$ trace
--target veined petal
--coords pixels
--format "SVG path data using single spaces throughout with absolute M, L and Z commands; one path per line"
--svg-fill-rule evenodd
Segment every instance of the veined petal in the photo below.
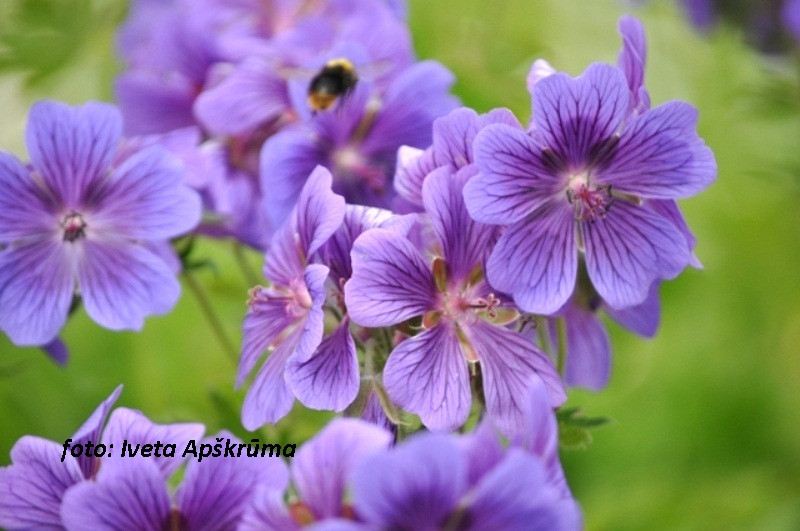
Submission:
M 503 124 L 492 124 L 479 131 L 473 143 L 475 162 L 480 172 L 465 185 L 464 197 L 471 216 L 479 222 L 506 225 L 520 220 L 550 200 L 562 184 L 557 173 L 545 165 L 541 149 L 528 134 L 516 128 Z
M 689 254 L 684 236 L 669 220 L 647 209 L 636 206 L 623 200 L 614 203 L 613 209 L 608 216 L 593 223 L 580 223 L 585 246 L 587 270 L 593 285 L 602 298 L 613 308 L 619 309 L 642 303 L 647 296 L 651 284 L 658 279 L 671 279 L 681 272 L 689 262 Z
M 58 222 L 54 213 L 54 206 L 51 199 L 47 198 L 42 190 L 38 188 L 31 174 L 17 158 L 5 153 L 0 153 L 0 241 L 10 242 L 32 236 L 56 232 Z
M 284 491 L 276 489 L 271 489 L 265 486 L 259 486 L 256 490 L 251 504 L 246 507 L 242 520 L 237 528 L 240 531 L 261 531 L 265 530 L 298 531 L 302 528 L 294 519 L 289 512 L 284 501 Z
M 391 434 L 377 426 L 355 419 L 342 418 L 334 420 L 316 436 L 304 445 L 292 462 L 292 477 L 298 493 L 302 501 L 307 504 L 318 519 L 340 516 L 344 502 L 345 489 L 356 466 L 387 448 L 391 440 Z
M 470 343 L 477 353 L 482 370 L 487 410 L 493 422 L 503 434 L 510 437 L 515 435 L 524 424 L 528 405 L 523 398 L 529 396 L 530 390 L 540 380 L 546 385 L 551 407 L 558 407 L 565 402 L 566 396 L 561 379 L 549 359 L 528 339 L 516 332 L 481 321 L 479 321 L 465 330 Z
M 429 266 L 415 246 L 405 238 L 388 229 L 369 229 L 355 240 L 351 254 L 354 274 L 345 286 L 345 299 L 349 314 L 355 323 L 369 327 L 390 326 L 427 312 L 434 304 L 436 290 L 433 277 Z
M 582 517 L 577 504 L 571 499 L 561 500 L 557 489 L 548 484 L 543 466 L 538 460 L 518 449 L 511 449 L 502 462 L 486 475 L 473 492 L 466 516 L 468 524 L 465 528 L 471 530 L 496 529 L 525 531 L 529 530 L 566 531 L 578 530 L 582 528 Z
M 292 217 L 296 222 L 296 229 L 300 237 L 301 246 L 306 258 L 312 256 L 331 236 L 342 224 L 345 213 L 345 203 L 344 198 L 332 192 L 332 176 L 329 170 L 322 166 L 317 166 L 310 174 L 300 194 Z
M 573 78 L 561 72 L 548 76 L 537 83 L 533 95 L 533 123 L 537 132 L 541 134 L 546 146 L 553 150 L 568 167 L 584 167 L 594 147 L 616 134 L 629 109 L 630 96 L 624 73 L 617 68 L 603 63 L 593 63 L 579 78 Z
M 444 254 L 449 278 L 459 280 L 467 278 L 476 265 L 482 265 L 497 228 L 474 221 L 468 213 L 462 193 L 465 184 L 474 173 L 474 166 L 465 167 L 455 173 L 451 166 L 446 166 L 436 170 L 429 175 L 423 186 L 423 201 Z
M 649 96 L 644 86 L 645 69 L 646 65 L 647 45 L 644 27 L 640 21 L 634 17 L 624 14 L 620 19 L 618 25 L 618 31 L 624 41 L 618 57 L 618 65 L 625 74 L 631 95 L 631 106 L 633 111 L 639 113 L 648 109 L 650 105 Z
M 99 404 L 89 417 L 72 436 L 73 444 L 85 444 L 88 440 L 95 444 L 101 441 L 101 432 L 106 421 L 108 414 L 118 398 L 122 391 L 124 385 L 118 385 L 104 401 Z M 84 452 L 77 460 L 85 478 L 91 478 L 96 471 L 94 464 L 94 457 L 87 456 Z
M 498 241 L 487 263 L 487 273 L 490 284 L 500 291 L 512 294 L 517 305 L 524 311 L 540 314 L 550 314 L 558 310 L 573 293 L 577 271 L 577 246 L 575 240 L 575 224 L 573 211 L 568 204 L 553 202 L 531 216 L 509 226 Z
M 400 446 L 367 459 L 357 468 L 352 481 L 353 503 L 359 516 L 371 525 L 381 529 L 442 529 L 448 515 L 456 509 L 458 501 L 466 489 L 466 462 L 455 441 L 446 434 L 419 434 Z
M 284 490 L 288 483 L 288 469 L 282 460 L 269 457 L 253 460 L 240 457 L 222 456 L 199 461 L 191 460 L 188 464 L 181 484 L 175 495 L 175 500 L 187 529 L 234 529 L 243 517 L 243 513 L 251 504 L 257 486 L 262 485 L 269 489 Z M 240 444 L 240 440 L 229 432 L 224 431 L 217 434 L 215 438 L 210 437 L 198 442 L 198 448 L 201 443 L 214 446 L 222 441 Z
M 168 522 L 170 510 L 170 501 L 165 482 L 154 462 L 144 459 L 111 458 L 104 461 L 95 481 L 83 482 L 68 490 L 64 496 L 61 508 L 61 516 L 64 526 L 69 530 L 78 530 L 89 529 L 107 531 L 118 530 L 161 531 Z
M 253 431 L 268 423 L 276 422 L 288 414 L 292 407 L 294 398 L 284 379 L 286 362 L 296 349 L 303 329 L 296 329 L 290 336 L 285 339 L 273 350 L 256 375 L 250 388 L 245 397 L 242 409 L 242 424 L 248 430 Z
M 397 167 L 393 183 L 395 189 L 400 196 L 416 207 L 422 207 L 422 185 L 427 175 L 437 167 L 432 148 L 424 150 L 404 145 L 398 149 L 397 158 Z
M 83 302 L 89 316 L 100 325 L 113 330 L 131 329 L 140 330 L 147 315 L 167 313 L 173 308 L 180 294 L 180 286 L 174 274 L 163 260 L 141 245 L 112 241 L 96 241 L 88 239 L 81 243 L 78 275 Z
M 664 200 L 652 199 L 644 202 L 644 206 L 651 209 L 662 216 L 670 220 L 679 229 L 686 239 L 687 245 L 691 253 L 690 261 L 690 265 L 698 270 L 704 268 L 694 252 L 697 241 L 697 239 L 690 229 L 676 200 Z
M 183 184 L 183 169 L 179 161 L 160 147 L 154 146 L 142 150 L 129 157 L 117 167 L 98 189 L 90 194 L 90 200 L 93 204 L 89 229 L 106 234 L 110 232 L 116 235 L 133 240 L 165 240 L 190 231 L 200 222 L 201 204 L 198 194 Z
M 127 441 L 127 445 L 133 450 L 137 445 L 153 444 L 157 441 L 167 444 L 176 444 L 176 448 L 184 449 L 190 440 L 199 440 L 205 431 L 204 425 L 197 423 L 156 424 L 139 411 L 121 407 L 113 411 L 103 433 L 102 442 L 107 445 L 112 444 L 121 452 L 123 441 Z M 180 456 L 168 457 L 162 455 L 161 457 L 144 457 L 154 461 L 158 466 L 164 478 L 167 479 L 183 462 Z M 132 458 L 126 455 L 126 459 Z M 135 449 L 140 454 L 139 449 Z
M 440 166 L 448 164 L 457 170 L 473 161 L 472 143 L 480 128 L 479 118 L 477 113 L 470 108 L 462 107 L 452 111 L 445 116 L 436 119 L 433 124 L 433 143 L 436 163 Z
M 359 365 L 354 341 L 349 329 L 349 318 L 345 317 L 333 333 L 323 340 L 310 358 L 306 362 L 292 357 L 287 364 L 287 381 L 296 397 L 308 408 L 341 411 L 357 397 L 359 386 Z
M 65 460 L 60 462 L 64 450 L 60 444 L 37 437 L 25 436 L 18 440 L 11 449 L 10 455 L 12 463 L 9 467 L 0 467 L 0 526 L 9 529 L 61 529 L 60 506 L 65 491 L 73 485 L 83 480 L 83 475 L 77 462 L 68 452 Z
M 0 327 L 16 345 L 42 345 L 54 339 L 66 321 L 69 308 L 73 298 L 75 283 L 75 259 L 71 245 L 55 240 L 41 240 L 19 247 L 12 247 L 0 252 Z
M 329 273 L 329 268 L 320 264 L 312 264 L 306 267 L 304 275 L 304 281 L 311 298 L 311 306 L 303 324 L 303 332 L 296 350 L 293 356 L 297 361 L 304 362 L 311 357 L 322 341 L 324 330 L 324 312 L 322 308 L 326 298 L 325 281 Z
M 92 102 L 76 107 L 46 100 L 34 104 L 30 110 L 26 135 L 26 142 L 33 167 L 38 171 L 49 190 L 69 208 L 75 209 L 79 207 L 86 194 L 106 175 L 121 139 L 122 131 L 122 116 L 116 107 L 107 103 Z
M 565 380 L 568 386 L 581 387 L 596 391 L 602 390 L 608 383 L 611 370 L 611 347 L 609 337 L 603 325 L 593 312 L 580 309 L 571 304 L 565 316 L 567 340 L 567 345 L 565 371 Z
M 658 328 L 660 317 L 660 303 L 658 291 L 659 282 L 654 282 L 650 287 L 647 297 L 644 302 L 635 306 L 628 307 L 621 309 L 615 309 L 608 306 L 603 306 L 607 314 L 619 324 L 639 335 L 648 338 L 654 337 Z
M 673 101 L 661 105 L 644 113 L 632 121 L 623 133 L 608 166 L 599 173 L 598 179 L 622 191 L 646 198 L 673 199 L 691 196 L 708 187 L 716 179 L 716 161 L 711 150 L 696 133 L 697 113 L 695 108 L 685 102 Z
M 292 210 L 308 177 L 318 164 L 325 164 L 326 158 L 312 131 L 303 126 L 292 128 L 287 128 L 272 136 L 264 143 L 260 155 L 260 170 L 261 188 L 264 192 L 264 209 L 272 231 L 281 226 L 291 215 Z
M 471 399 L 467 363 L 452 324 L 442 322 L 436 326 L 402 342 L 390 354 L 383 372 L 383 384 L 393 401 L 405 409 L 419 415 L 423 423 L 431 430 L 454 430 L 466 422 L 471 406 Z
M 194 112 L 200 122 L 210 131 L 215 134 L 233 136 L 250 133 L 258 127 L 275 119 L 290 106 L 286 82 L 285 78 L 279 75 L 275 65 L 258 56 L 252 56 L 236 67 L 234 71 L 219 84 L 201 93 L 194 104 Z
M 240 387 L 264 352 L 274 344 L 281 334 L 288 330 L 298 319 L 288 313 L 286 306 L 288 302 L 281 300 L 255 301 L 248 310 L 243 323 L 243 340 L 236 380 L 236 388 Z M 271 289 L 261 288 L 261 292 L 275 293 Z

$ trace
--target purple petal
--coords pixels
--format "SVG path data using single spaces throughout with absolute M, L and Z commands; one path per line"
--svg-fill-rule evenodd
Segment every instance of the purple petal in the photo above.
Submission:
M 87 481 L 74 486 L 65 494 L 61 509 L 61 515 L 64 526 L 69 529 L 161 531 L 168 523 L 170 512 L 170 502 L 166 486 L 157 466 L 151 460 L 139 459 L 110 458 L 104 461 L 95 481 Z
M 660 303 L 658 293 L 659 282 L 654 282 L 650 287 L 647 297 L 644 302 L 638 305 L 616 310 L 608 306 L 604 306 L 606 313 L 621 325 L 641 336 L 649 338 L 654 337 L 658 328 L 660 317 Z
M 478 114 L 470 108 L 463 107 L 452 111 L 446 116 L 436 119 L 433 124 L 433 142 L 435 153 L 435 158 L 437 165 L 451 164 L 455 169 L 460 169 L 473 161 L 472 143 L 479 130 L 480 126 Z
M 399 217 L 395 216 L 388 210 L 358 205 L 346 205 L 344 219 L 341 225 L 324 246 L 320 248 L 319 255 L 321 261 L 331 269 L 331 278 L 336 282 L 349 279 L 352 275 L 352 269 L 350 255 L 354 241 L 359 236 L 368 229 L 381 227 L 392 228 Z M 402 233 L 402 227 L 397 232 Z
M 245 457 L 222 457 L 205 459 L 201 461 L 190 460 L 181 484 L 175 495 L 175 500 L 187 529 L 235 529 L 253 500 L 256 487 L 262 485 L 268 489 L 284 490 L 288 483 L 288 470 L 283 460 L 272 457 L 260 457 L 254 461 Z M 241 441 L 230 433 L 224 431 L 217 434 L 216 438 L 205 438 L 200 444 L 220 445 L 224 446 L 230 441 L 238 445 Z
M 18 440 L 11 449 L 10 455 L 12 463 L 9 467 L 0 467 L 0 526 L 9 529 L 61 529 L 60 506 L 65 490 L 84 479 L 76 460 L 68 454 L 65 460 L 61 462 L 63 449 L 60 444 L 36 437 L 26 436 Z
M 42 345 L 41 348 L 54 362 L 61 366 L 65 366 L 69 358 L 69 352 L 68 348 L 61 338 L 57 337 L 46 344 Z
M 397 167 L 394 179 L 394 188 L 400 196 L 415 206 L 422 207 L 422 184 L 426 176 L 437 167 L 432 147 L 424 151 L 413 147 L 403 145 L 398 149 L 397 158 Z
M 311 298 L 311 306 L 308 310 L 308 314 L 303 325 L 303 333 L 294 356 L 297 361 L 302 362 L 308 361 L 319 346 L 323 338 L 324 328 L 324 312 L 322 308 L 326 298 L 325 281 L 329 273 L 329 268 L 320 264 L 311 264 L 305 269 L 304 280 Z
M 180 162 L 160 147 L 151 147 L 138 152 L 128 158 L 104 181 L 102 186 L 92 194 L 93 205 L 89 228 L 105 234 L 112 233 L 133 240 L 157 240 L 168 239 L 190 231 L 200 222 L 201 204 L 198 194 L 183 184 L 183 170 Z
M 289 108 L 289 102 L 285 78 L 279 75 L 274 64 L 260 57 L 250 57 L 235 68 L 233 72 L 218 85 L 201 93 L 195 102 L 194 111 L 199 121 L 213 134 L 234 136 L 249 133 L 275 119 L 283 112 Z
M 478 223 L 471 218 L 464 202 L 463 193 L 464 185 L 474 173 L 474 166 L 469 165 L 455 173 L 451 166 L 439 168 L 430 174 L 423 185 L 423 199 L 425 207 L 443 251 L 448 273 L 448 280 L 462 280 L 468 278 L 476 266 L 482 266 L 496 232 L 496 227 Z
M 467 480 L 469 487 L 473 486 L 502 460 L 506 451 L 501 443 L 494 425 L 485 417 L 475 428 L 472 432 L 460 436 L 457 440 L 465 454 L 468 468 Z
M 305 257 L 302 252 L 299 236 L 290 220 L 287 220 L 273 236 L 270 241 L 269 249 L 265 256 L 265 260 L 263 268 L 263 274 L 273 285 L 287 287 L 297 278 L 303 274 Z
M 499 239 L 487 263 L 488 280 L 493 287 L 503 292 L 513 294 L 515 302 L 522 310 L 539 314 L 549 314 L 558 310 L 566 301 L 574 290 L 577 268 L 577 246 L 575 240 L 575 224 L 573 211 L 567 204 L 551 203 L 528 218 L 511 225 Z
M 468 182 L 464 190 L 464 198 L 472 218 L 485 223 L 507 225 L 520 220 L 550 200 L 562 184 L 562 180 L 555 171 L 545 166 L 542 151 L 528 134 L 505 124 L 497 124 L 484 127 L 474 140 L 475 163 L 481 172 Z
M 650 105 L 649 97 L 644 87 L 647 47 L 645 32 L 642 23 L 634 17 L 624 14 L 620 19 L 618 25 L 618 30 L 623 40 L 623 46 L 618 57 L 618 65 L 625 74 L 631 95 L 631 105 L 634 111 L 642 112 L 648 109 Z
M 40 240 L 24 246 L 14 247 L 0 251 L 0 309 L 0 327 L 16 345 L 42 345 L 53 340 L 66 321 L 75 286 L 75 259 L 73 246 L 54 240 Z
M 289 313 L 286 301 L 280 300 L 274 300 L 262 301 L 258 300 L 250 306 L 243 322 L 243 341 L 236 381 L 236 388 L 240 387 L 252 370 L 258 360 L 267 349 L 273 347 L 282 333 L 295 323 L 298 319 Z M 268 293 L 275 296 L 281 296 L 270 289 L 263 288 L 259 290 L 261 295 Z
M 84 305 L 89 316 L 100 325 L 113 330 L 131 329 L 138 330 L 142 328 L 145 317 L 152 314 L 165 314 L 173 308 L 180 294 L 180 286 L 174 274 L 163 260 L 143 246 L 115 241 L 94 241 L 88 239 L 82 243 L 81 262 L 78 266 L 78 276 Z
M 250 388 L 245 397 L 242 409 L 242 425 L 252 432 L 267 423 L 274 423 L 284 417 L 291 409 L 294 401 L 294 397 L 284 379 L 286 361 L 295 351 L 303 333 L 302 329 L 296 329 L 273 350 L 256 375 Z
M 306 180 L 317 165 L 325 163 L 325 156 L 312 131 L 304 127 L 286 128 L 265 141 L 260 154 L 260 168 L 261 188 L 264 192 L 264 208 L 272 231 L 282 225 L 289 217 Z
M 579 78 L 572 78 L 562 72 L 551 75 L 537 82 L 533 96 L 534 115 L 533 122 L 538 133 L 542 135 L 545 144 L 557 154 L 568 167 L 583 167 L 589 159 L 594 148 L 614 135 L 628 112 L 630 97 L 624 74 L 619 69 L 603 63 L 593 63 Z
M 369 230 L 357 238 L 353 246 L 352 255 L 353 275 L 345 286 L 345 299 L 349 314 L 356 324 L 369 327 L 390 326 L 426 312 L 433 306 L 435 289 L 434 280 L 428 264 L 414 245 L 403 237 L 399 237 L 393 230 L 377 228 Z
M 530 389 L 540 380 L 546 385 L 551 406 L 558 407 L 566 401 L 566 396 L 561 379 L 549 359 L 528 339 L 516 332 L 481 321 L 479 321 L 466 330 L 468 338 L 477 354 L 482 368 L 484 392 L 488 414 L 500 432 L 507 436 L 511 436 L 517 432 L 523 424 L 527 408 L 524 398 L 530 393 Z
M 716 163 L 713 153 L 696 134 L 697 110 L 685 102 L 672 101 L 664 104 L 637 117 L 624 131 L 609 166 L 601 171 L 598 179 L 622 191 L 646 198 L 673 199 L 691 196 L 708 187 L 716 179 Z
M 572 500 L 560 500 L 559 491 L 548 484 L 542 464 L 531 456 L 519 450 L 511 449 L 503 461 L 483 478 L 472 493 L 472 498 L 465 517 L 468 523 L 465 529 L 478 530 L 485 529 L 524 530 L 577 530 L 582 528 L 581 513 L 576 503 Z
M 386 92 L 381 111 L 377 116 L 368 136 L 364 141 L 363 150 L 368 153 L 395 156 L 398 146 L 405 145 L 421 148 L 429 146 L 432 140 L 431 126 L 434 119 L 447 113 L 457 105 L 457 100 L 448 93 L 455 79 L 452 73 L 439 63 L 429 60 L 415 63 L 397 76 Z
M 557 72 L 545 59 L 536 59 L 532 65 L 526 78 L 526 87 L 529 93 L 533 96 L 535 88 L 539 81 Z
M 294 214 L 302 250 L 307 258 L 311 256 L 326 242 L 342 223 L 345 212 L 345 203 L 344 198 L 332 192 L 332 175 L 325 167 L 317 166 L 309 176 L 298 198 Z
M 304 362 L 294 358 L 290 359 L 287 365 L 287 381 L 294 394 L 305 406 L 314 409 L 341 411 L 349 405 L 357 397 L 359 386 L 359 366 L 355 343 L 349 329 L 349 320 L 346 316 L 333 333 L 323 340 L 310 359 Z
M 334 420 L 316 436 L 304 445 L 292 462 L 292 475 L 294 484 L 301 499 L 312 511 L 318 519 L 340 516 L 343 508 L 346 485 L 355 468 L 361 463 L 388 447 L 391 437 L 389 433 L 374 425 L 355 419 L 340 418 Z
M 283 491 L 260 486 L 256 490 L 251 504 L 245 509 L 242 520 L 237 528 L 240 531 L 262 531 L 266 529 L 272 530 L 291 531 L 300 530 L 301 526 L 293 518 L 285 504 Z
M 105 423 L 108 414 L 118 398 L 122 391 L 124 385 L 118 385 L 104 401 L 99 404 L 89 417 L 72 436 L 73 444 L 85 444 L 88 440 L 95 444 L 101 441 L 101 432 Z M 96 471 L 95 462 L 95 458 L 86 456 L 84 453 L 77 460 L 85 478 L 91 478 Z
M 660 278 L 668 279 L 676 277 L 689 262 L 689 252 L 682 234 L 669 220 L 651 211 L 619 199 L 609 215 L 595 223 L 581 223 L 582 236 L 586 249 L 586 266 L 592 283 L 599 294 L 611 307 L 619 309 L 642 303 L 647 296 L 651 283 Z
M 567 350 L 565 370 L 565 381 L 569 386 L 586 388 L 595 391 L 603 390 L 608 383 L 611 370 L 611 350 L 609 337 L 603 325 L 593 312 L 580 309 L 573 304 L 569 306 L 565 316 L 567 340 Z
M 158 424 L 152 422 L 139 411 L 121 407 L 113 412 L 103 433 L 102 442 L 107 445 L 112 444 L 121 452 L 124 441 L 127 441 L 128 455 L 134 450 L 140 457 L 144 445 L 148 444 L 153 445 L 157 442 L 176 445 L 176 457 L 167 457 L 163 455 L 163 450 L 160 451 L 161 457 L 148 457 L 157 464 L 166 480 L 183 462 L 178 452 L 182 452 L 190 440 L 200 440 L 206 428 L 200 423 Z
M 47 187 L 67 208 L 74 209 L 79 208 L 85 196 L 104 176 L 110 166 L 121 139 L 122 129 L 122 118 L 117 108 L 105 103 L 91 102 L 79 107 L 72 107 L 56 102 L 45 100 L 34 104 L 30 110 L 26 135 L 26 142 L 33 167 L 38 171 Z
M 688 247 L 691 252 L 690 265 L 698 270 L 704 268 L 694 252 L 697 241 L 697 239 L 690 229 L 676 201 L 672 200 L 664 200 L 652 199 L 644 202 L 645 206 L 668 219 L 678 228 L 685 237 Z
M 172 76 L 165 78 L 150 72 L 136 70 L 122 73 L 117 79 L 115 85 L 116 96 L 123 114 L 126 134 L 136 135 L 168 132 L 179 128 L 196 125 L 192 112 L 192 107 L 196 94 L 196 90 L 191 81 L 182 76 Z
M 52 203 L 37 186 L 29 171 L 16 157 L 0 152 L 0 242 L 10 242 L 32 236 L 55 232 L 57 225 L 56 217 Z
M 456 509 L 458 501 L 466 489 L 466 464 L 463 455 L 452 438 L 443 434 L 419 434 L 393 450 L 376 455 L 362 463 L 355 471 L 352 483 L 353 501 L 357 514 L 366 522 L 380 529 L 441 529 L 449 515 Z
M 471 398 L 467 365 L 455 331 L 449 323 L 442 323 L 404 341 L 391 352 L 383 372 L 384 386 L 394 402 L 405 409 L 419 415 L 423 423 L 429 428 L 435 430 L 454 430 L 466 422 L 471 406 Z
M 370 385 L 365 407 L 361 417 L 362 420 L 378 426 L 391 433 L 396 434 L 396 425 L 387 417 L 374 386 Z
M 800 41 L 800 0 L 787 0 L 782 7 L 781 14 L 782 20 L 784 25 L 796 41 Z

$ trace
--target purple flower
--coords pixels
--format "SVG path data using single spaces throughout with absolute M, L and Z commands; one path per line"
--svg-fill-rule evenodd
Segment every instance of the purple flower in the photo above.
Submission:
M 25 136 L 32 163 L 27 167 L 10 155 L 0 152 L 0 241 L 6 242 L 0 253 L 0 326 L 17 345 L 38 345 L 51 342 L 64 324 L 77 289 L 88 315 L 100 325 L 114 330 L 142 328 L 145 316 L 169 312 L 179 297 L 180 286 L 171 267 L 153 248 L 163 245 L 166 240 L 191 230 L 200 220 L 200 198 L 182 183 L 183 169 L 162 149 L 155 146 L 143 149 L 114 164 L 122 129 L 121 116 L 113 106 L 96 102 L 75 108 L 46 100 L 33 106 Z
M 282 492 L 273 488 L 261 487 L 244 519 L 240 530 L 251 530 L 268 528 L 287 530 L 298 529 L 305 525 L 331 519 L 352 517 L 352 508 L 346 504 L 345 493 L 354 469 L 365 460 L 388 447 L 392 436 L 388 432 L 376 426 L 354 419 L 335 419 L 300 449 L 291 464 L 291 475 L 298 499 L 286 507 Z
M 195 529 L 235 529 L 251 502 L 255 491 L 261 484 L 273 489 L 284 489 L 288 481 L 286 466 L 282 461 L 268 458 L 249 459 L 245 457 L 223 456 L 199 461 L 191 460 L 187 466 L 181 483 L 171 501 L 164 474 L 153 459 L 124 457 L 106 459 L 93 481 L 81 483 L 69 489 L 65 494 L 61 509 L 62 524 L 69 530 L 96 529 L 119 529 L 158 530 L 170 528 Z M 197 446 L 232 441 L 236 445 L 241 441 L 224 430 L 215 437 L 198 441 Z
M 474 222 L 467 214 L 461 191 L 473 168 L 467 167 L 455 174 L 452 167 L 444 166 L 428 175 L 423 186 L 422 197 L 436 237 L 433 264 L 407 239 L 385 229 L 368 230 L 355 241 L 352 253 L 353 276 L 345 285 L 345 301 L 352 320 L 363 327 L 379 327 L 395 325 L 422 315 L 423 331 L 399 344 L 390 355 L 383 372 L 383 382 L 392 400 L 402 407 L 419 415 L 426 426 L 439 430 L 452 430 L 466 422 L 471 404 L 468 364 L 480 362 L 486 406 L 491 419 L 507 435 L 518 429 L 521 412 L 519 398 L 540 378 L 547 384 L 552 405 L 559 406 L 565 399 L 562 383 L 547 357 L 522 335 L 502 326 L 514 318 L 515 312 L 502 306 L 501 301 L 481 276 L 481 266 L 495 234 L 494 228 Z
M 581 514 L 564 481 L 557 455 L 555 421 L 543 386 L 536 386 L 524 397 L 530 397 L 525 405 L 526 414 L 523 421 L 527 433 L 536 435 L 515 441 L 511 448 L 504 451 L 488 425 L 481 426 L 474 434 L 464 437 L 440 434 L 420 434 L 388 451 L 379 453 L 364 461 L 355 471 L 352 481 L 353 503 L 357 517 L 365 522 L 367 528 L 398 529 L 495 529 L 569 530 L 581 528 Z
M 574 290 L 579 250 L 585 258 L 589 277 L 600 296 L 614 309 L 642 303 L 654 281 L 676 277 L 692 259 L 686 235 L 669 219 L 650 208 L 642 207 L 643 200 L 671 200 L 692 195 L 709 186 L 716 176 L 714 156 L 695 132 L 697 113 L 688 103 L 672 102 L 635 114 L 628 78 L 622 70 L 600 63 L 591 65 L 583 75 L 574 79 L 558 72 L 537 81 L 533 93 L 533 127 L 526 133 L 504 125 L 491 125 L 479 133 L 474 144 L 476 163 L 481 172 L 465 186 L 464 196 L 471 215 L 480 222 L 507 226 L 488 260 L 487 271 L 490 284 L 513 295 L 518 306 L 528 312 L 550 314 L 562 307 Z
M 272 352 L 257 374 L 246 396 L 242 413 L 242 423 L 249 429 L 255 429 L 267 422 L 275 422 L 287 414 L 291 408 L 294 398 L 285 376 L 287 361 L 308 362 L 318 348 L 334 348 L 344 341 L 355 357 L 354 346 L 345 326 L 341 335 L 334 334 L 323 343 L 323 304 L 326 298 L 325 281 L 329 273 L 329 267 L 307 262 L 342 224 L 345 211 L 344 200 L 331 191 L 331 175 L 326 169 L 319 167 L 312 172 L 289 219 L 273 237 L 263 272 L 272 285 L 268 288 L 257 286 L 251 290 L 248 311 L 243 324 L 243 343 L 237 378 L 237 386 L 241 386 L 264 352 L 270 348 Z
M 39 527 L 62 527 L 61 506 L 63 497 L 73 486 L 88 482 L 95 477 L 102 461 L 104 467 L 111 461 L 127 461 L 119 457 L 123 440 L 127 440 L 129 444 L 142 444 L 153 443 L 157 440 L 173 443 L 183 448 L 189 440 L 201 437 L 205 428 L 200 424 L 182 424 L 158 425 L 151 422 L 138 411 L 121 408 L 115 410 L 104 429 L 106 418 L 122 389 L 120 385 L 92 414 L 71 438 L 71 448 L 91 441 L 94 446 L 101 442 L 109 452 L 113 443 L 118 459 L 82 455 L 76 458 L 59 443 L 32 436 L 25 436 L 17 441 L 11 451 L 11 466 L 0 468 L 0 526 L 11 529 Z M 152 461 L 162 477 L 162 481 L 182 463 L 180 457 L 163 457 Z
M 378 101 L 374 100 L 370 84 L 359 82 L 354 91 L 332 112 L 320 113 L 306 123 L 286 128 L 266 141 L 261 153 L 261 189 L 270 191 L 264 200 L 272 226 L 278 226 L 291 210 L 310 171 L 318 164 L 329 168 L 334 177 L 334 191 L 344 197 L 348 203 L 388 208 L 393 206 L 395 195 L 391 182 L 398 149 L 402 144 L 421 148 L 431 144 L 431 121 L 455 107 L 455 99 L 446 92 L 453 81 L 452 74 L 436 62 L 424 61 L 407 68 L 394 79 Z

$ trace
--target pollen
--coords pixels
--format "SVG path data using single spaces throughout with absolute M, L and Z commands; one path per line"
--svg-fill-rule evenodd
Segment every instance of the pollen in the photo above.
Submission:
M 610 208 L 613 201 L 610 185 L 593 185 L 590 181 L 589 172 L 584 172 L 570 177 L 566 191 L 567 198 L 574 207 L 576 221 L 593 222 L 596 220 L 604 218 Z

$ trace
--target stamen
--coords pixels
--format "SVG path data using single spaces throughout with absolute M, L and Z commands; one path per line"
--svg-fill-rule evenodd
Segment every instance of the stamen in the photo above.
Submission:
M 614 200 L 611 191 L 611 185 L 600 186 L 593 189 L 587 184 L 582 183 L 574 187 L 567 188 L 566 193 L 568 201 L 574 206 L 576 221 L 593 222 L 598 218 L 603 219 L 608 212 Z

